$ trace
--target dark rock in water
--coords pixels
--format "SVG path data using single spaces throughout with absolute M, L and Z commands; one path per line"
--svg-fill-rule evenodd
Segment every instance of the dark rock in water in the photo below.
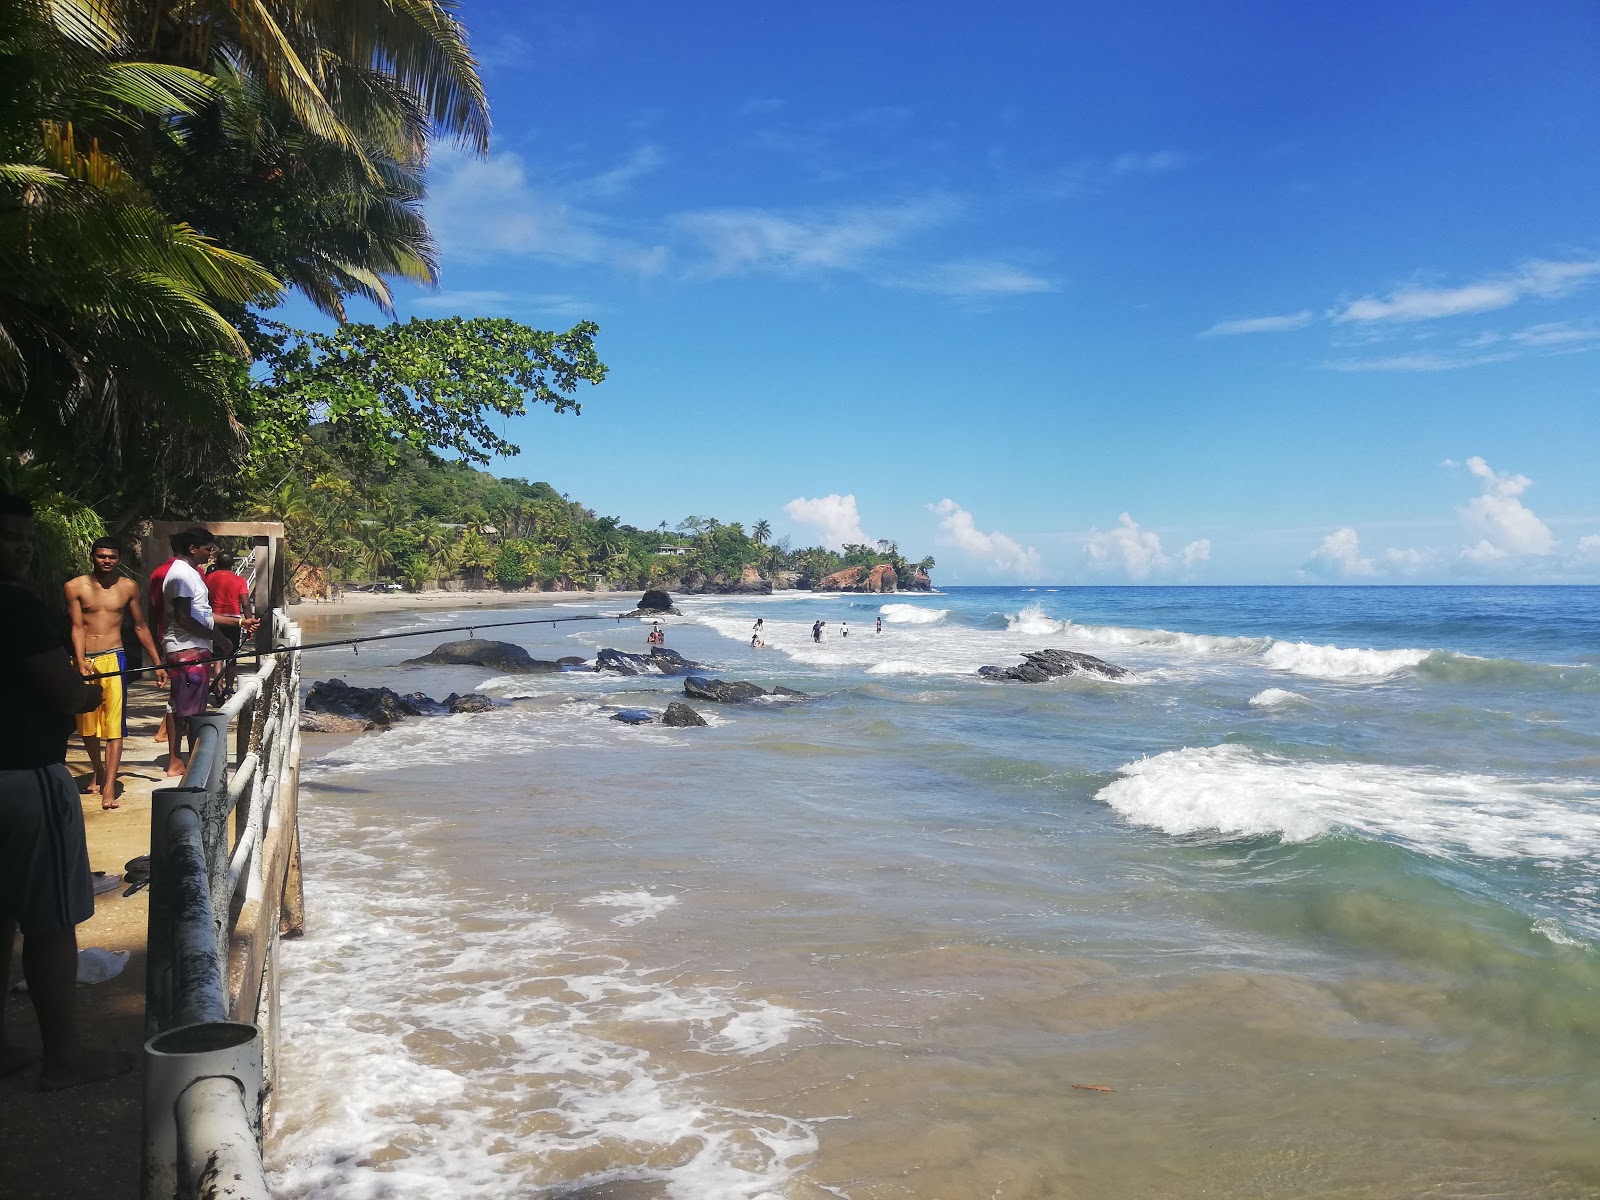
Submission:
M 465 639 L 441 644 L 426 655 L 405 661 L 406 665 L 470 665 L 484 667 L 510 673 L 544 673 L 560 671 L 560 663 L 533 659 L 523 647 L 511 643 L 481 639 Z
M 360 718 L 342 716 L 327 712 L 302 711 L 299 720 L 299 731 L 306 733 L 346 734 L 365 732 L 376 727 L 372 721 Z
M 399 698 L 413 710 L 413 715 L 443 715 L 449 711 L 445 704 L 435 700 L 420 691 L 404 694 Z
M 698 712 L 685 703 L 674 701 L 668 705 L 661 719 L 663 725 L 671 727 L 707 727 L 708 723 Z
M 1104 661 L 1088 654 L 1054 649 L 1025 653 L 1023 663 L 1013 667 L 986 666 L 979 669 L 978 674 L 986 678 L 1037 683 L 1081 672 L 1085 672 L 1112 679 L 1124 677 L 1130 673 L 1127 669 Z
M 770 691 L 747 681 L 729 681 L 701 676 L 691 676 L 685 681 L 684 688 L 686 694 L 700 699 L 722 703 L 744 702 L 767 696 L 804 697 L 804 693 L 781 687 Z
M 428 715 L 439 707 L 426 697 L 429 707 L 420 706 L 408 697 L 402 697 L 389 688 L 369 688 L 353 687 L 336 678 L 313 683 L 304 703 L 305 709 L 314 712 L 325 712 L 340 716 L 359 719 L 381 728 L 385 728 L 408 716 Z
M 639 725 L 651 723 L 656 719 L 650 710 L 633 708 L 631 709 L 624 709 L 612 714 L 611 719 L 617 721 L 632 725 Z
M 496 701 L 487 695 L 476 693 L 470 693 L 462 695 L 452 693 L 441 703 L 451 714 L 468 713 L 480 713 L 490 711 L 497 707 Z
M 644 592 L 636 608 L 625 616 L 644 617 L 667 615 L 679 615 L 678 610 L 673 606 L 670 594 L 661 589 L 651 589 Z
M 566 656 L 556 660 L 559 665 L 563 667 L 581 667 L 587 665 L 587 660 L 579 656 Z
M 602 649 L 597 653 L 594 670 L 611 672 L 631 676 L 647 674 L 679 674 L 698 669 L 699 665 L 670 650 L 654 645 L 646 656 L 609 648 Z

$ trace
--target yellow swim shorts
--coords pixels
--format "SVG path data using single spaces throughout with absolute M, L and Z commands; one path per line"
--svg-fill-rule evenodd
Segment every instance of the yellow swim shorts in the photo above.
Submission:
M 106 740 L 120 739 L 126 736 L 125 679 L 121 672 L 126 671 L 126 654 L 121 648 L 88 656 L 88 671 L 92 673 L 115 672 L 120 673 L 97 680 L 102 689 L 102 701 L 96 709 L 76 715 L 79 735 Z

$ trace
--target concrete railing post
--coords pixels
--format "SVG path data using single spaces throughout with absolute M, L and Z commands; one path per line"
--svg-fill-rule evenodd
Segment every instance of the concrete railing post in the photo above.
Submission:
M 260 1096 L 262 1088 L 261 1035 L 255 1026 L 238 1022 L 216 1021 L 181 1026 L 150 1038 L 145 1045 L 145 1065 L 142 1200 L 173 1200 L 182 1185 L 193 1196 L 205 1171 L 203 1158 L 222 1147 L 204 1148 L 217 1126 L 229 1127 L 229 1101 L 242 1104 L 244 1125 L 250 1144 L 232 1149 L 253 1152 L 257 1177 L 260 1169 Z M 179 1101 L 185 1097 L 183 1119 L 188 1153 L 180 1156 Z M 245 1200 L 268 1196 L 263 1183 L 258 1190 L 241 1190 L 231 1193 Z M 193 1090 L 200 1082 L 215 1079 L 227 1080 L 230 1088 Z M 180 1160 L 202 1158 L 198 1166 Z

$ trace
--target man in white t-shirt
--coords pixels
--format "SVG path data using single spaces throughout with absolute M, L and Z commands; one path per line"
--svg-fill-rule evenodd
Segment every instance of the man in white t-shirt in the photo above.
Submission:
M 223 655 L 231 653 L 231 642 L 215 630 L 209 594 L 200 571 L 216 552 L 215 537 L 199 526 L 182 532 L 173 539 L 174 558 L 162 584 L 164 619 L 163 648 L 170 680 L 171 714 L 167 776 L 180 778 L 187 768 L 181 754 L 183 735 L 189 728 L 189 719 L 205 711 L 210 679 L 210 662 L 213 652 Z M 190 751 L 194 747 L 190 733 Z

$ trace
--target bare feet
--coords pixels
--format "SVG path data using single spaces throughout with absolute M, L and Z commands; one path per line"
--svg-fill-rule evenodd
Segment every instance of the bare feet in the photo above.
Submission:
M 107 1051 L 81 1050 L 70 1059 L 47 1066 L 40 1074 L 40 1090 L 50 1092 L 107 1080 L 130 1072 L 135 1064 L 134 1055 L 126 1051 Z
M 102 792 L 101 801 L 101 806 L 103 811 L 115 810 L 120 808 L 118 801 L 112 798 L 108 798 Z
M 0 1079 L 37 1064 L 39 1060 L 38 1052 L 21 1047 L 5 1044 L 0 1046 Z

